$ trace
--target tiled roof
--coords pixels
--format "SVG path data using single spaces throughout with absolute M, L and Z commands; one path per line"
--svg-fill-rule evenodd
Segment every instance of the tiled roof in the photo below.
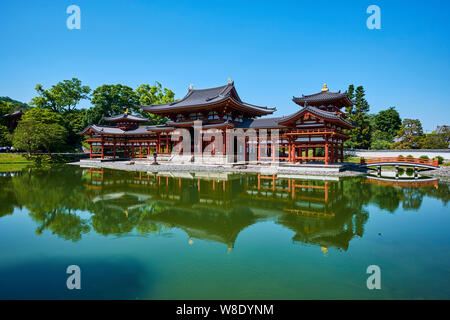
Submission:
M 95 132 L 99 134 L 124 135 L 137 135 L 148 134 L 147 126 L 140 126 L 135 129 L 125 131 L 117 127 L 104 126 L 94 125 L 89 125 L 89 126 L 85 128 L 82 132 L 82 133 L 86 132 L 89 128 L 93 130 Z
M 446 132 L 450 131 L 450 127 L 445 125 L 441 126 L 437 126 L 436 130 L 435 131 L 436 134 L 446 133 Z
M 127 120 L 137 122 L 146 122 L 150 119 L 143 117 L 137 116 L 126 113 L 124 113 L 122 114 L 109 117 L 105 117 L 104 120 L 108 122 L 113 122 L 123 120 Z
M 244 128 L 263 129 L 280 128 L 284 128 L 284 126 L 278 124 L 278 121 L 284 118 L 276 117 L 270 117 L 272 118 L 266 117 L 268 118 L 250 119 L 245 119 L 243 122 L 236 125 L 236 128 Z
M 180 100 L 169 103 L 145 106 L 141 106 L 143 110 L 152 113 L 152 112 L 165 111 L 167 112 L 176 111 L 180 109 L 195 108 L 216 104 L 230 99 L 240 106 L 247 109 L 251 112 L 254 112 L 260 114 L 272 114 L 277 109 L 273 108 L 263 107 L 249 104 L 244 102 L 240 99 L 234 86 L 234 82 L 231 82 L 224 86 L 205 89 L 189 89 L 188 93 Z
M 302 113 L 308 111 L 318 116 L 328 119 L 332 119 L 339 120 L 345 123 L 350 126 L 353 126 L 350 122 L 343 118 L 338 114 L 334 112 L 325 111 L 315 107 L 311 106 L 307 106 L 288 116 L 284 117 L 279 121 L 284 123 L 285 122 L 291 119 L 295 118 Z
M 20 110 L 17 110 L 10 114 L 6 114 L 2 117 L 7 118 L 12 117 L 20 115 L 21 115 L 25 114 Z
M 333 104 L 333 102 L 339 102 L 339 105 L 348 106 L 354 105 L 353 103 L 349 98 L 347 93 L 325 91 L 320 92 L 315 94 L 307 95 L 302 95 L 302 97 L 293 97 L 293 101 L 298 104 L 303 106 L 305 103 L 309 105 L 324 105 Z

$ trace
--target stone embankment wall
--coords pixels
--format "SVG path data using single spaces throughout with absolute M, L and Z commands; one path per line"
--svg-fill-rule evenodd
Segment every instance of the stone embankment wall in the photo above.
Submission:
M 440 156 L 444 158 L 446 162 L 450 160 L 450 149 L 405 149 L 383 150 L 369 150 L 353 149 L 355 150 L 345 149 L 345 155 L 349 156 L 369 158 L 384 157 L 396 157 L 400 155 L 404 157 L 411 155 L 415 158 L 425 155 L 431 159 L 435 157 Z

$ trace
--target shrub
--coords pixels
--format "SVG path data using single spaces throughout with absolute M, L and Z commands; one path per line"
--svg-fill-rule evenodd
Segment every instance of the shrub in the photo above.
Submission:
M 403 158 L 404 156 L 403 155 L 399 155 L 398 158 Z
M 422 159 L 429 160 L 429 157 L 427 155 L 423 155 L 418 158 Z
M 412 155 L 408 155 L 407 158 L 413 158 L 413 156 Z
M 440 156 L 438 156 L 433 159 L 438 159 L 438 164 L 442 164 L 444 160 L 444 158 Z

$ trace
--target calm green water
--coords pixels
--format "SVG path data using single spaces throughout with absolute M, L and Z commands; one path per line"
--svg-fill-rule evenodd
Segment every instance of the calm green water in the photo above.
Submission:
M 323 181 L 252 175 L 208 176 L 204 174 L 145 174 L 64 166 L 50 169 L 27 169 L 10 176 L 0 177 L 0 298 L 89 298 L 158 299 L 265 299 L 360 298 L 364 299 L 437 298 L 450 299 L 450 213 L 447 206 L 450 196 L 448 183 L 433 181 L 398 184 L 359 177 Z M 66 285 L 66 267 L 77 264 L 81 269 L 81 290 L 67 290 Z M 366 286 L 366 267 L 377 264 L 381 269 L 381 290 L 368 290 Z

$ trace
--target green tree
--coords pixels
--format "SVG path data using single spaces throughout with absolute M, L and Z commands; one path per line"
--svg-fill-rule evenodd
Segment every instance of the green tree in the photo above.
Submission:
M 374 125 L 375 125 L 374 129 L 388 134 L 389 140 L 395 137 L 402 123 L 399 113 L 395 109 L 395 107 L 391 107 L 386 110 L 383 110 L 376 114 L 374 118 Z
M 449 147 L 450 143 L 450 127 L 444 127 L 443 131 L 442 133 L 438 133 L 432 132 L 431 134 L 427 134 L 425 138 L 424 139 L 422 147 L 426 149 L 445 149 Z
M 9 97 L 0 97 L 0 106 L 2 101 L 3 102 L 11 107 L 11 111 L 9 112 L 8 113 L 16 111 L 21 110 L 24 112 L 28 111 L 30 108 L 30 106 L 28 104 L 12 99 Z
M 63 124 L 64 120 L 63 116 L 59 114 L 48 109 L 32 108 L 29 111 L 24 114 L 21 121 L 32 121 L 44 124 L 53 124 L 55 123 L 61 125 Z
M 104 117 L 106 117 L 125 112 L 126 109 L 129 109 L 133 112 L 139 112 L 139 99 L 135 91 L 130 87 L 118 84 L 116 85 L 104 85 L 97 88 L 93 91 L 91 102 L 95 105 L 86 112 L 84 120 L 84 124 L 104 124 Z
M 148 84 L 142 84 L 136 89 L 136 93 L 139 100 L 139 104 L 142 105 L 160 104 L 173 102 L 175 94 L 172 90 L 166 88 L 162 88 L 162 84 L 156 81 L 155 85 L 151 86 Z M 139 110 L 139 113 L 144 116 L 149 118 L 149 122 L 152 124 L 163 124 L 168 120 L 164 117 L 162 117 Z
M 65 146 L 65 138 L 67 133 L 64 127 L 56 123 L 46 124 L 35 121 L 20 121 L 13 135 L 13 146 L 17 149 L 26 151 L 29 155 L 39 151 L 45 151 L 49 153 L 56 151 Z
M 62 116 L 48 109 L 33 108 L 24 114 L 21 121 L 19 121 L 18 126 L 14 132 L 12 141 L 15 148 L 26 151 L 30 154 L 41 150 L 49 153 L 55 151 L 60 150 L 66 146 L 67 129 L 63 126 L 64 120 Z
M 399 140 L 392 145 L 396 149 L 414 149 L 421 148 L 423 143 L 424 139 L 423 129 L 420 120 L 416 119 L 404 119 L 402 124 L 397 134 L 397 140 Z
M 10 146 L 11 144 L 10 134 L 8 128 L 5 126 L 0 124 L 0 147 L 5 146 Z
M 155 85 L 151 86 L 148 84 L 142 84 L 136 89 L 136 93 L 138 97 L 140 105 L 160 104 L 173 102 L 175 94 L 172 90 L 166 88 L 162 88 L 162 84 L 156 81 Z
M 392 144 L 392 138 L 385 132 L 378 130 L 376 130 L 372 132 L 371 140 L 370 149 L 381 150 L 390 149 Z
M 354 106 L 346 107 L 345 111 L 348 119 L 355 127 L 354 129 L 346 131 L 350 135 L 350 139 L 345 142 L 346 147 L 367 149 L 370 146 L 371 134 L 370 118 L 368 114 L 370 107 L 368 103 L 365 98 L 365 92 L 363 86 L 358 86 L 354 91 L 354 86 L 350 85 L 347 92 L 348 92 L 350 99 L 354 99 Z
M 57 113 L 64 113 L 73 111 L 81 100 L 89 98 L 89 94 L 91 90 L 88 86 L 83 86 L 78 78 L 73 78 L 70 80 L 65 80 L 56 84 L 46 91 L 40 83 L 36 85 L 35 89 L 39 95 L 31 100 L 30 104 L 40 108 L 49 109 Z
M 84 121 L 86 114 L 87 110 L 85 109 L 79 110 L 75 109 L 75 110 L 63 116 L 63 125 L 67 131 L 67 144 L 72 147 L 79 146 L 81 143 L 82 137 L 78 134 L 84 129 L 85 125 Z
M 6 125 L 7 124 L 5 119 L 4 116 L 13 112 L 13 105 L 10 103 L 3 101 L 0 100 L 0 125 Z

